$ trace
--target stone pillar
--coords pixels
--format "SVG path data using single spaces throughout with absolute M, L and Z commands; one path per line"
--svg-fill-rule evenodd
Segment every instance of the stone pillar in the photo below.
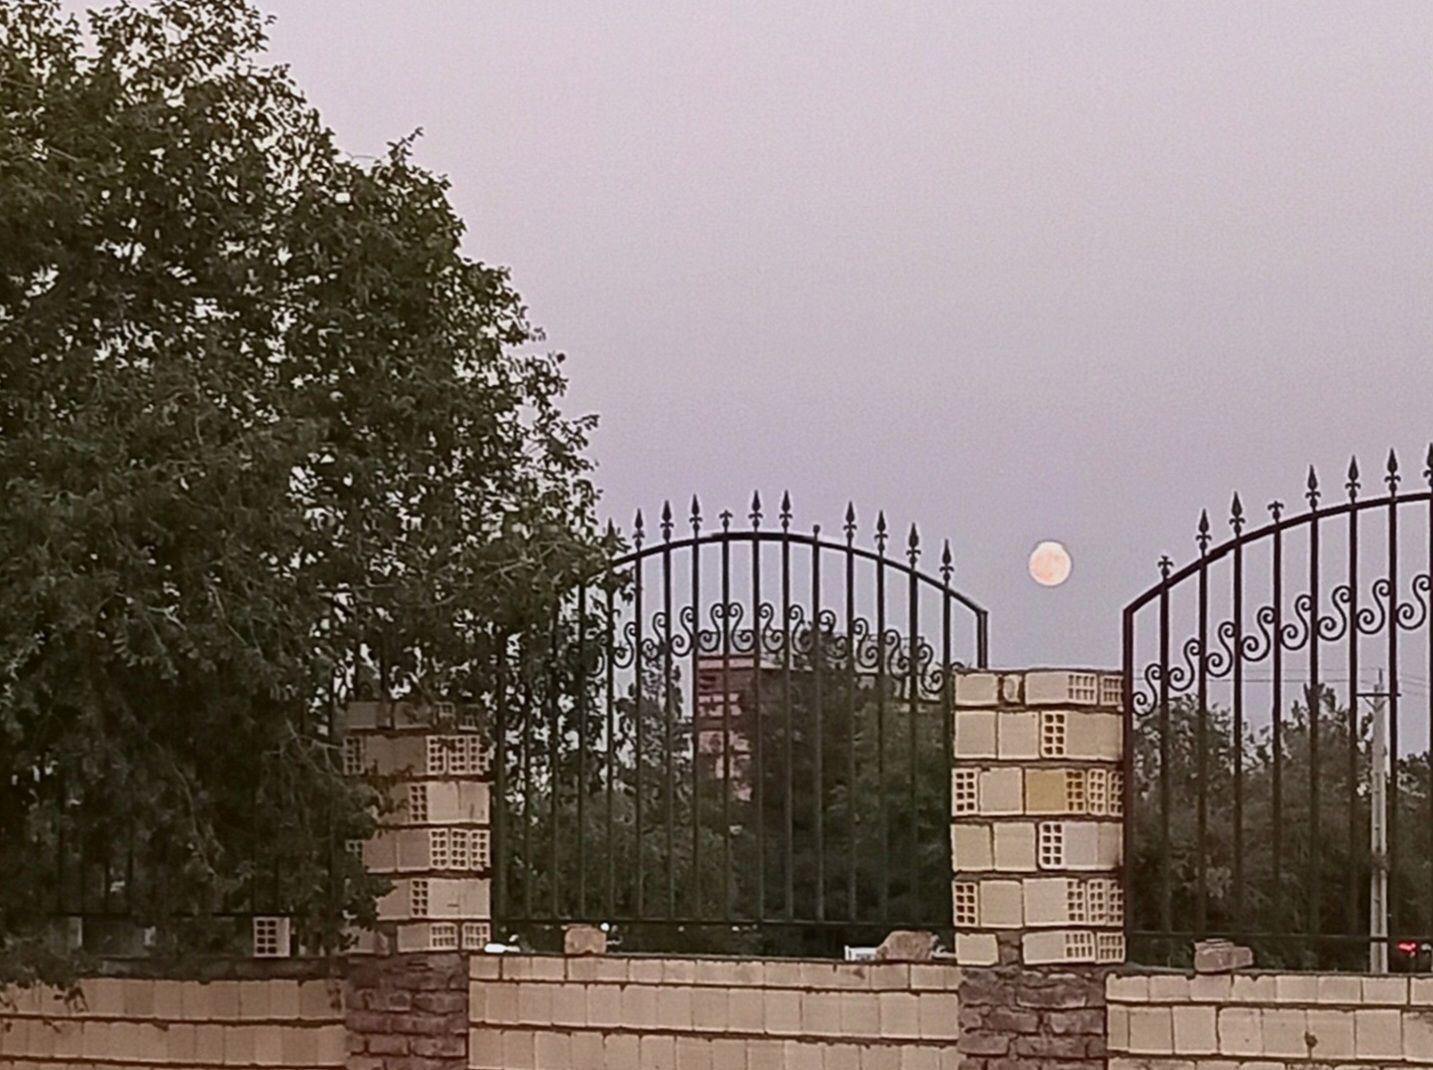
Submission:
M 952 809 L 953 899 L 957 960 L 963 965 L 1083 963 L 1116 963 L 1124 961 L 1124 903 L 1120 874 L 1123 828 L 1121 676 L 1092 670 L 965 671 L 956 678 Z
M 491 939 L 491 765 L 489 748 L 474 719 L 462 716 L 451 704 L 421 707 L 403 703 L 354 702 L 346 710 L 343 746 L 344 771 L 354 775 L 368 769 L 396 779 L 393 789 L 397 810 L 387 816 L 374 839 L 350 843 L 349 850 L 360 853 L 369 871 L 390 876 L 394 890 L 378 901 L 378 931 L 358 934 L 357 952 L 408 952 L 482 950 Z
M 366 959 L 350 964 L 345 987 L 345 1024 L 348 1036 L 347 1070 L 461 1070 L 468 1065 L 469 990 L 467 958 L 459 953 L 403 955 Z

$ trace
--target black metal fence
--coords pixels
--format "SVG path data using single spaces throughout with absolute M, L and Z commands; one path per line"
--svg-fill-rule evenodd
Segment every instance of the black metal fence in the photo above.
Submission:
M 1398 459 L 1391 452 L 1378 478 L 1384 493 L 1366 499 L 1358 464 L 1351 461 L 1338 502 L 1326 502 L 1326 491 L 1311 468 L 1298 512 L 1270 502 L 1268 523 L 1253 524 L 1236 494 L 1229 509 L 1229 537 L 1216 542 L 1207 513 L 1198 521 L 1196 559 L 1179 569 L 1162 559 L 1161 580 L 1125 608 L 1123 647 L 1127 710 L 1126 874 L 1131 957 L 1146 962 L 1180 962 L 1193 940 L 1217 934 L 1255 945 L 1260 964 L 1329 968 L 1366 967 L 1372 947 L 1387 947 L 1392 968 L 1427 968 L 1426 944 L 1433 939 L 1433 793 L 1430 789 L 1429 746 L 1433 731 L 1433 628 L 1430 624 L 1430 578 L 1433 574 L 1433 451 L 1421 474 L 1429 489 L 1407 492 Z M 1385 734 L 1387 760 L 1382 777 L 1374 757 Z
M 541 945 L 568 921 L 609 922 L 627 947 L 829 954 L 845 943 L 879 939 L 896 924 L 944 930 L 950 926 L 949 785 L 951 669 L 987 659 L 987 612 L 953 588 L 950 545 L 943 546 L 935 576 L 918 568 L 923 548 L 914 525 L 895 549 L 883 514 L 876 519 L 872 549 L 856 545 L 857 515 L 849 506 L 838 541 L 793 529 L 789 498 L 784 497 L 774 527 L 764 527 L 761 501 L 754 496 L 743 527 L 727 512 L 707 531 L 696 499 L 681 526 L 667 504 L 652 538 L 639 512 L 630 533 L 631 549 L 563 602 L 548 633 L 517 636 L 501 648 L 496 701 L 494 932 Z

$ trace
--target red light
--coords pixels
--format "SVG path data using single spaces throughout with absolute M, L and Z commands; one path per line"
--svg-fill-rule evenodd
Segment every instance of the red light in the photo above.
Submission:
M 1397 944 L 1397 949 L 1405 955 L 1412 955 L 1416 954 L 1418 950 L 1418 946 L 1417 942 L 1411 941 L 1402 941 Z

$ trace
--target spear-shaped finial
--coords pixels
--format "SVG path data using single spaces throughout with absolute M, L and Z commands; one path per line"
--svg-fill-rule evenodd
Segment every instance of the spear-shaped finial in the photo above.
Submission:
M 729 531 L 730 527 L 730 523 L 734 515 L 729 509 L 722 511 L 719 515 L 722 525 L 723 532 Z
M 1285 506 L 1283 502 L 1279 500 L 1274 500 L 1268 504 L 1268 509 L 1275 523 L 1278 523 L 1281 519 Z
M 1201 555 L 1205 553 L 1211 540 L 1210 525 L 1207 509 L 1202 509 L 1197 527 L 1196 541 Z
M 1361 486 L 1360 475 L 1356 455 L 1350 459 L 1345 486 L 1350 500 L 1356 499 Z
M 1314 465 L 1310 465 L 1307 476 L 1305 497 L 1308 501 L 1311 510 L 1316 509 L 1321 495 L 1318 479 Z
M 941 560 L 940 571 L 944 584 L 948 587 L 953 573 L 953 561 L 951 548 L 948 538 L 944 542 Z
M 1233 494 L 1230 515 L 1230 525 L 1236 536 L 1242 533 L 1245 522 L 1244 511 L 1240 497 L 1237 491 Z
M 1433 443 L 1429 443 L 1425 461 L 1425 468 L 1423 474 L 1430 487 L 1433 488 Z
M 673 514 L 669 500 L 664 502 L 662 511 L 660 525 L 662 533 L 663 541 L 670 541 L 671 535 L 673 528 Z
M 857 531 L 856 512 L 855 513 L 853 502 L 848 501 L 843 528 L 848 545 L 852 544 Z
M 784 491 L 780 507 L 779 515 L 781 523 L 782 531 L 788 531 L 792 517 L 792 510 L 789 492 Z
M 883 553 L 888 536 L 886 521 L 883 509 L 878 514 L 875 539 L 877 544 L 878 552 Z
M 691 501 L 690 514 L 690 522 L 694 535 L 698 533 L 702 522 L 701 510 L 698 498 L 696 494 L 694 494 Z
M 644 540 L 645 533 L 644 528 L 644 520 L 642 510 L 639 508 L 636 512 L 633 524 L 633 541 L 635 546 L 640 548 Z
M 762 507 L 760 499 L 759 492 L 754 491 L 748 516 L 751 521 L 753 529 L 759 528 L 762 517 Z
M 1160 558 L 1158 566 L 1163 580 L 1168 580 L 1172 570 L 1173 564 L 1172 560 L 1167 554 Z
M 1395 451 L 1391 448 L 1389 452 L 1386 464 L 1386 473 L 1384 480 L 1389 489 L 1390 496 L 1395 495 L 1397 486 L 1401 479 Z
M 912 523 L 909 530 L 907 545 L 907 557 L 910 564 L 914 567 L 920 554 L 920 541 L 917 527 L 915 523 Z

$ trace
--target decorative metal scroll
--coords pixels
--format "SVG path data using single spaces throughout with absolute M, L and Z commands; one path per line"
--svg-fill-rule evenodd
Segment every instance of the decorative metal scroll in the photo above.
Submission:
M 1427 773 L 1433 716 L 1428 687 L 1433 674 L 1430 579 L 1433 574 L 1433 449 L 1431 445 L 1421 475 L 1428 490 L 1406 490 L 1397 456 L 1389 452 L 1381 479 L 1386 493 L 1366 499 L 1357 459 L 1348 464 L 1341 501 L 1330 504 L 1312 466 L 1304 486 L 1305 509 L 1291 513 L 1280 500 L 1268 504 L 1269 522 L 1251 530 L 1241 498 L 1234 494 L 1228 517 L 1230 537 L 1216 545 L 1207 511 L 1198 518 L 1195 559 L 1177 570 L 1167 556 L 1159 562 L 1161 580 L 1128 605 L 1124 613 L 1124 667 L 1129 711 L 1126 852 L 1131 947 L 1157 959 L 1178 959 L 1190 940 L 1221 934 L 1261 944 L 1261 962 L 1366 968 L 1369 942 L 1415 948 L 1433 936 L 1433 790 Z M 1374 719 L 1387 726 L 1387 860 L 1371 851 L 1370 816 Z M 1387 861 L 1389 932 L 1373 922 L 1368 900 L 1371 871 Z
M 500 925 L 541 940 L 539 930 L 578 920 L 615 923 L 630 946 L 727 948 L 738 931 L 768 950 L 827 951 L 835 940 L 894 922 L 949 926 L 947 809 L 952 674 L 958 667 L 987 661 L 987 612 L 952 586 L 954 569 L 950 544 L 943 544 L 934 576 L 921 571 L 922 543 L 914 524 L 896 551 L 883 513 L 875 519 L 872 546 L 859 546 L 856 509 L 849 505 L 837 541 L 794 529 L 790 497 L 783 496 L 774 526 L 765 526 L 761 498 L 754 495 L 743 526 L 727 511 L 709 531 L 694 497 L 682 533 L 669 503 L 652 533 L 639 511 L 630 530 L 629 549 L 557 609 L 551 637 L 515 636 L 498 698 L 495 915 Z M 933 886 L 929 877 L 944 864 L 944 878 Z

